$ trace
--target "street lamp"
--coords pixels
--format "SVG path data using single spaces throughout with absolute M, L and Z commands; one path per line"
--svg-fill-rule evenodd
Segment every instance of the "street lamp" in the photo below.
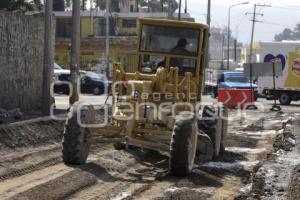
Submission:
M 229 59 L 230 45 L 229 46 L 230 40 L 230 10 L 231 8 L 236 6 L 241 5 L 249 4 L 249 2 L 244 2 L 240 3 L 229 6 L 228 11 L 228 25 L 227 30 L 228 28 L 227 38 L 228 36 L 227 41 L 227 70 L 229 70 Z

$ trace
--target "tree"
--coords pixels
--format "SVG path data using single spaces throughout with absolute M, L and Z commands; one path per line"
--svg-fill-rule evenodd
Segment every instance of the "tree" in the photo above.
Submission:
M 24 12 L 29 11 L 37 10 L 41 10 L 43 9 L 43 5 L 41 1 L 42 0 L 33 0 L 29 1 L 25 0 L 1 0 L 0 3 L 0 10 L 6 10 L 8 11 L 19 10 Z
M 64 11 L 65 9 L 65 1 L 63 0 L 53 0 L 53 11 Z
M 71 0 L 65 0 L 65 7 L 71 7 Z
M 299 40 L 300 38 L 300 24 L 299 22 L 293 30 L 288 28 L 286 28 L 280 33 L 275 35 L 274 38 L 275 41 L 290 40 Z
M 275 38 L 275 41 L 289 40 L 293 40 L 295 39 L 294 34 L 294 32 L 290 29 L 286 28 L 280 33 L 275 35 L 274 40 Z
M 7 11 L 20 10 L 24 12 L 29 11 L 35 10 L 34 9 L 34 7 L 32 1 L 30 2 L 25 1 L 27 0 L 1 0 L 0 3 L 0 10 L 9 10 Z
M 298 23 L 294 29 L 294 36 L 295 40 L 296 40 L 300 39 L 300 23 Z
M 86 8 L 87 0 L 81 0 L 81 9 L 82 11 L 86 10 Z
M 43 5 L 41 1 L 42 0 L 33 0 L 33 4 L 35 5 L 37 11 L 38 10 L 42 10 L 44 6 Z
M 149 6 L 151 11 L 154 12 L 161 12 L 162 10 L 162 6 L 166 3 L 168 3 L 168 7 L 165 9 L 171 9 L 171 13 L 174 13 L 178 8 L 178 4 L 176 0 L 135 0 L 136 5 L 139 6 L 143 7 L 144 6 Z M 113 12 L 120 12 L 120 6 L 126 6 L 127 0 L 110 0 L 110 11 Z M 95 4 L 95 7 L 100 9 L 101 10 L 105 10 L 106 8 L 106 0 L 94 0 Z
M 5 9 L 10 10 L 11 5 L 12 7 L 13 1 L 9 0 L 1 0 L 0 3 L 0 10 L 4 10 Z
M 120 9 L 119 4 L 122 3 L 124 4 L 126 2 L 123 0 L 110 0 L 110 12 L 120 12 Z M 95 4 L 95 7 L 100 9 L 101 10 L 105 10 L 106 8 L 106 0 L 94 0 Z

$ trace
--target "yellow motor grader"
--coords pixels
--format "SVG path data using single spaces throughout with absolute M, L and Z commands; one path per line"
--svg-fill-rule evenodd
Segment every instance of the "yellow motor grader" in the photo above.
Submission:
M 170 173 L 176 176 L 186 176 L 192 169 L 195 159 L 202 161 L 208 161 L 220 155 L 225 150 L 224 140 L 227 130 L 226 111 L 224 107 L 215 105 L 205 106 L 201 104 L 201 96 L 204 68 L 205 51 L 208 27 L 198 23 L 157 19 L 139 19 L 137 57 L 135 66 L 129 66 L 127 72 L 121 63 L 114 63 L 113 68 L 113 83 L 110 94 L 112 96 L 111 113 L 103 111 L 103 117 L 108 118 L 105 125 L 97 126 L 95 122 L 95 111 L 92 106 L 83 106 L 78 102 L 72 106 L 64 131 L 63 142 L 63 159 L 66 164 L 84 164 L 87 159 L 92 138 L 93 132 L 97 132 L 107 141 L 113 141 L 117 149 L 130 145 L 158 151 L 169 156 L 169 167 Z

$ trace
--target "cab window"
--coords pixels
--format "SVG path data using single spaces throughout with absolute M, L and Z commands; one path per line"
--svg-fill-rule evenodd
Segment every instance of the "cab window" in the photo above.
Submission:
M 196 72 L 196 59 L 177 57 L 171 57 L 170 62 L 170 66 L 173 67 L 178 67 L 179 69 L 179 75 L 182 76 L 187 72 L 191 72 L 194 75 Z
M 158 67 L 165 67 L 165 56 L 155 55 L 141 55 L 140 58 L 140 71 L 144 73 L 156 73 L 156 71 Z
M 184 28 L 168 26 L 152 25 L 142 25 L 142 35 L 141 40 L 140 51 L 149 52 L 155 52 L 173 54 L 193 56 L 197 56 L 198 52 L 199 41 L 200 35 L 200 30 L 191 28 Z

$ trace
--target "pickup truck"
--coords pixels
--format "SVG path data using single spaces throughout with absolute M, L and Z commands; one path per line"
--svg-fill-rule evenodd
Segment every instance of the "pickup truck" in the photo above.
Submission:
M 223 88 L 227 88 L 246 89 L 251 89 L 251 85 L 249 79 L 246 77 L 245 76 L 243 72 L 239 71 L 219 71 L 219 73 L 217 75 L 216 81 L 213 85 L 211 81 L 209 86 L 213 88 L 211 90 L 212 96 L 216 98 L 218 95 L 218 89 Z M 256 101 L 258 97 L 257 86 L 257 85 L 253 83 L 252 86 L 252 87 L 254 90 L 254 100 Z

